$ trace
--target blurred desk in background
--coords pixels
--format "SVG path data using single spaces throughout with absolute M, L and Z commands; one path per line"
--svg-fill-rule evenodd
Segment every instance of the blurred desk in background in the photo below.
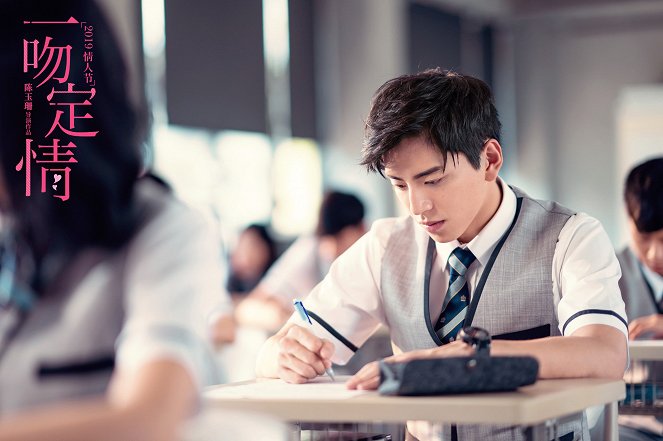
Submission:
M 650 415 L 663 417 L 663 340 L 639 340 L 629 342 L 630 365 L 624 377 L 626 384 L 626 398 L 619 405 L 619 413 L 626 415 Z

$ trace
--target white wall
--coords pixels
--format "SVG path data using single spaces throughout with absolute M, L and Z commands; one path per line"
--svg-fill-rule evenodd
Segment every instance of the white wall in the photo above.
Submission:
M 512 78 L 513 90 L 498 90 L 498 97 L 512 93 L 515 118 L 504 130 L 515 130 L 517 146 L 510 152 L 516 157 L 509 179 L 527 189 L 533 196 L 554 199 L 572 208 L 589 213 L 602 222 L 616 246 L 621 243 L 621 223 L 616 215 L 621 208 L 622 168 L 616 162 L 622 158 L 618 153 L 616 116 L 621 90 L 636 85 L 661 83 L 663 74 L 663 2 L 651 3 L 632 8 L 627 4 L 586 11 L 558 13 L 520 18 L 502 25 L 495 63 L 501 78 Z
M 621 197 L 623 190 L 623 183 L 630 169 L 635 165 L 654 156 L 663 156 L 663 84 L 647 86 L 630 86 L 623 89 L 617 101 L 616 124 L 617 159 L 616 170 L 616 176 L 622 178 L 615 182 L 616 193 Z M 626 223 L 627 217 L 620 198 L 615 215 L 619 228 L 618 243 L 627 243 Z
M 394 214 L 394 203 L 390 186 L 378 175 L 368 175 L 363 167 L 358 166 L 363 136 L 363 121 L 368 112 L 371 98 L 375 90 L 386 81 L 406 71 L 406 6 L 404 0 L 317 0 L 316 5 L 316 50 L 319 124 L 324 165 L 325 186 L 355 191 L 367 205 L 369 220 Z

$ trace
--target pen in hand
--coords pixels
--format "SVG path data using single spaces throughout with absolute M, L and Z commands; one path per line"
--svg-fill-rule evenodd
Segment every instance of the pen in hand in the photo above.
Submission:
M 308 322 L 309 325 L 314 326 L 303 304 L 300 300 L 294 300 L 293 303 L 294 307 L 297 311 L 303 321 Z M 325 369 L 326 374 L 330 377 L 332 381 L 335 381 L 333 369 L 332 371 L 331 365 L 330 367 L 326 368 Z

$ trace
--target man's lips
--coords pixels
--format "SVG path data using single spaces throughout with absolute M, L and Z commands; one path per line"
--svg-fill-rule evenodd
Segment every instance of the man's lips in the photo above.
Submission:
M 436 221 L 432 222 L 421 222 L 420 224 L 430 233 L 431 233 L 435 232 L 441 228 L 445 221 Z

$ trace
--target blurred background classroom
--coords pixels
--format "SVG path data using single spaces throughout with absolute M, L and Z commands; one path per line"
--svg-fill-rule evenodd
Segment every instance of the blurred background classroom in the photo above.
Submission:
M 621 192 L 626 171 L 634 164 L 663 151 L 663 1 L 565 0 L 555 1 L 536 0 L 199 0 L 194 3 L 177 0 L 103 0 L 128 55 L 136 101 L 145 93 L 154 118 L 148 159 L 185 202 L 201 210 L 219 229 L 224 240 L 218 255 L 228 257 L 245 227 L 254 223 L 268 225 L 281 253 L 296 237 L 314 232 L 323 191 L 330 188 L 356 193 L 365 204 L 367 226 L 376 218 L 401 214 L 389 185 L 358 165 L 365 117 L 372 94 L 386 79 L 436 66 L 478 76 L 492 86 L 503 125 L 504 177 L 508 183 L 526 188 L 533 197 L 556 200 L 594 216 L 602 222 L 617 249 L 627 242 Z
M 626 239 L 620 190 L 626 170 L 636 162 L 663 151 L 663 1 L 588 0 L 578 1 L 510 0 L 197 0 L 194 4 L 180 0 L 103 0 L 126 50 L 133 73 L 135 97 L 144 86 L 153 112 L 152 159 L 155 169 L 173 185 L 178 195 L 219 222 L 230 247 L 244 227 L 252 223 L 268 223 L 281 244 L 313 231 L 324 188 L 354 191 L 365 202 L 368 220 L 400 214 L 389 186 L 357 165 L 365 116 L 373 91 L 386 80 L 400 74 L 438 66 L 478 76 L 492 85 L 503 124 L 504 176 L 508 182 L 528 188 L 533 196 L 553 199 L 599 218 L 617 247 Z

